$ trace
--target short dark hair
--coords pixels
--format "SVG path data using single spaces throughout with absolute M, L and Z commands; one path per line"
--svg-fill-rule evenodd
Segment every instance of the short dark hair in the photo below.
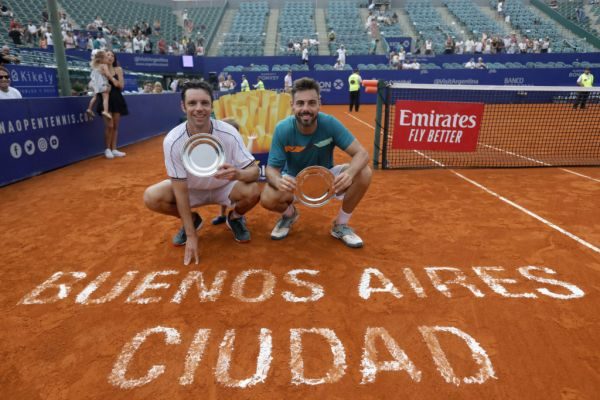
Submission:
M 8 69 L 2 65 L 0 65 L 0 71 L 2 71 L 6 72 L 9 76 L 10 78 L 10 73 Z
M 184 82 L 183 86 L 181 90 L 181 98 L 185 103 L 185 95 L 188 89 L 200 89 L 206 91 L 209 96 L 211 100 L 211 105 L 213 98 L 213 91 L 211 86 L 207 82 L 198 80 L 192 80 Z
M 311 90 L 315 90 L 320 97 L 320 87 L 318 82 L 311 78 L 303 77 L 305 78 L 300 78 L 294 81 L 292 86 L 291 93 L 292 99 L 297 92 Z

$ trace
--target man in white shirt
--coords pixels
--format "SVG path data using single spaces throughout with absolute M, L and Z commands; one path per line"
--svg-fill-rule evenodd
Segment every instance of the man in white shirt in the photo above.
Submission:
M 338 59 L 343 68 L 346 62 L 346 51 L 344 47 L 344 45 L 340 45 L 340 46 L 337 50 L 338 55 Z
M 309 53 L 308 48 L 305 47 L 302 51 L 302 60 L 303 64 L 308 65 L 309 59 Z
M 293 83 L 292 76 L 292 72 L 293 71 L 289 70 L 284 79 L 284 90 L 286 93 L 290 93 L 292 88 Z
M 21 93 L 17 89 L 10 87 L 10 74 L 8 69 L 0 65 L 0 100 L 7 99 L 21 99 L 22 97 Z
M 235 240 L 240 243 L 250 242 L 250 233 L 246 227 L 244 215 L 256 205 L 260 198 L 260 189 L 258 185 L 259 169 L 252 154 L 248 151 L 240 134 L 231 124 L 211 118 L 213 93 L 210 85 L 203 81 L 192 81 L 185 84 L 182 89 L 182 108 L 187 116 L 187 121 L 180 124 L 171 130 L 164 139 L 163 148 L 166 170 L 169 178 L 147 188 L 144 194 L 144 204 L 152 211 L 180 219 L 183 226 L 173 238 L 173 244 L 177 246 L 185 246 L 184 265 L 188 265 L 193 259 L 198 265 L 198 237 L 197 232 L 202 226 L 202 217 L 191 209 L 210 204 L 225 206 L 231 208 L 226 220 L 228 227 L 232 230 Z M 220 141 L 223 147 L 225 162 L 213 176 L 201 177 L 189 173 L 184 166 L 182 153 L 185 145 L 191 136 L 199 133 L 208 134 Z
M 466 63 L 464 64 L 465 68 L 469 69 L 473 69 L 477 66 L 476 65 L 474 58 L 472 58 Z

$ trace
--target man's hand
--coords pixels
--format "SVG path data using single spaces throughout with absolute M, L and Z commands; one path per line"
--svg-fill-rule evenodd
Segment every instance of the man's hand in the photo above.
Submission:
M 232 165 L 227 163 L 224 163 L 219 169 L 214 176 L 215 178 L 220 179 L 226 180 L 233 181 L 239 180 L 239 170 Z
M 198 250 L 198 238 L 195 233 L 192 235 L 187 235 L 187 239 L 185 247 L 184 261 L 184 265 L 189 265 L 193 257 L 195 261 L 195 265 L 199 263 Z
M 338 175 L 336 177 L 333 184 L 334 184 L 334 189 L 336 194 L 340 194 L 344 192 L 353 182 L 353 178 L 347 171 L 343 171 Z
M 284 175 L 279 178 L 277 182 L 277 186 L 276 189 L 280 191 L 292 192 L 293 193 L 295 191 L 296 187 L 296 182 L 295 178 L 288 175 Z

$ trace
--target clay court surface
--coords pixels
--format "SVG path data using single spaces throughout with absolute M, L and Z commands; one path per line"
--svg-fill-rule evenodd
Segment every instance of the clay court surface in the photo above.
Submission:
M 141 200 L 145 187 L 165 177 L 161 136 L 126 148 L 127 158 L 111 160 L 97 157 L 0 189 L 0 241 L 2 245 L 2 277 L 0 285 L 0 392 L 3 399 L 467 399 L 598 399 L 600 388 L 600 168 L 489 169 L 438 170 L 375 171 L 371 188 L 350 221 L 365 241 L 364 249 L 351 250 L 328 234 L 340 203 L 331 202 L 321 209 L 300 208 L 301 218 L 285 241 L 271 242 L 269 235 L 277 216 L 257 207 L 247 215 L 253 241 L 238 245 L 225 225 L 213 226 L 208 222 L 218 213 L 215 206 L 199 209 L 206 223 L 200 232 L 201 264 L 183 267 L 183 249 L 170 246 L 171 237 L 179 227 L 178 221 L 146 211 Z M 322 111 L 338 116 L 372 153 L 373 105 L 349 116 L 345 107 L 329 106 Z M 206 291 L 200 296 L 199 277 L 203 278 Z

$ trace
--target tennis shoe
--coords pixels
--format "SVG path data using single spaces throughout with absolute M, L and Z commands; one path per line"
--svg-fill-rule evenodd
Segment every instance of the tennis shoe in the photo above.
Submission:
M 126 156 L 126 153 L 124 152 L 122 152 L 116 149 L 112 150 L 112 152 L 113 156 L 118 157 L 122 157 Z
M 212 225 L 218 225 L 226 222 L 227 217 L 224 215 L 220 215 L 216 217 L 211 221 L 212 223 Z
M 104 154 L 105 156 L 105 158 L 109 159 L 113 159 L 114 157 L 114 156 L 111 150 L 110 149 L 106 149 Z
M 177 234 L 173 237 L 172 241 L 173 245 L 178 246 L 182 246 L 186 244 L 187 240 L 187 236 L 184 227 L 181 227 Z M 192 215 L 193 222 L 196 232 L 200 230 L 203 222 L 201 216 L 197 212 L 193 212 Z
M 246 243 L 250 241 L 251 237 L 250 233 L 246 226 L 246 220 L 243 216 L 237 219 L 231 219 L 231 215 L 233 211 L 230 211 L 227 217 L 226 222 L 227 226 L 230 228 L 233 233 L 235 240 L 239 243 Z
M 359 248 L 363 247 L 363 242 L 361 238 L 356 234 L 352 228 L 345 224 L 337 224 L 334 222 L 331 232 L 331 235 L 336 238 L 341 240 L 346 246 L 353 248 Z
M 292 206 L 294 210 L 293 214 L 289 217 L 282 215 L 280 219 L 277 222 L 271 233 L 271 240 L 281 240 L 287 237 L 292 225 L 296 222 L 299 217 L 299 213 L 295 206 Z

